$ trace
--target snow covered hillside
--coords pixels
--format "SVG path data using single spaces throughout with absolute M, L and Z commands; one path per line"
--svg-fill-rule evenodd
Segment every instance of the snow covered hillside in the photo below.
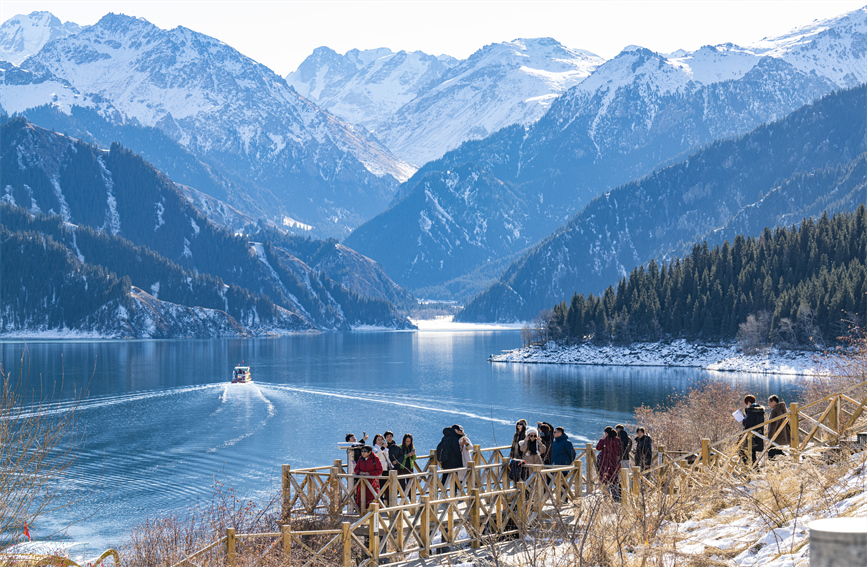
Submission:
M 8 113 L 23 112 L 41 105 L 52 105 L 68 115 L 74 106 L 94 107 L 108 123 L 155 128 L 231 179 L 243 182 L 234 184 L 234 192 L 259 190 L 260 200 L 269 200 L 276 218 L 280 212 L 328 233 L 340 234 L 381 210 L 390 198 L 398 181 L 408 178 L 413 169 L 363 132 L 323 111 L 289 87 L 281 77 L 218 40 L 182 27 L 165 31 L 141 19 L 111 13 L 78 34 L 53 40 L 16 68 L 5 70 L 0 106 Z M 101 125 L 92 123 L 83 125 L 84 131 L 98 131 Z
M 54 40 L 78 33 L 84 28 L 73 22 L 62 22 L 50 13 L 43 11 L 39 12 L 33 12 L 28 15 L 18 15 L 0 24 L 0 61 L 7 61 L 19 66 L 28 57 L 35 54 L 47 43 Z
M 327 48 L 319 48 L 286 78 L 300 93 L 343 119 L 368 129 L 397 155 L 411 163 L 422 165 L 469 140 L 480 139 L 506 126 L 514 124 L 528 125 L 539 119 L 559 95 L 585 78 L 605 60 L 589 52 L 566 47 L 550 38 L 516 40 L 485 46 L 463 61 L 420 53 L 393 52 L 387 49 L 361 51 L 353 50 L 342 56 Z
M 684 158 L 716 140 L 736 137 L 783 117 L 833 91 L 867 80 L 867 31 L 867 8 L 810 26 L 808 31 L 765 40 L 759 46 L 741 47 L 728 44 L 665 55 L 632 45 L 597 67 L 589 77 L 557 98 L 545 115 L 529 127 L 510 126 L 480 141 L 467 142 L 424 166 L 399 189 L 390 209 L 357 228 L 346 241 L 349 246 L 381 262 L 397 282 L 415 289 L 465 278 L 477 268 L 523 251 L 556 230 L 592 200 L 613 189 Z M 428 183 L 432 176 L 457 172 L 465 180 L 456 199 L 454 185 Z M 517 207 L 503 211 L 490 209 L 490 203 L 515 202 Z M 472 245 L 474 263 L 455 251 Z M 631 257 L 623 265 L 626 273 L 635 265 Z M 727 203 L 739 201 L 736 195 L 722 195 Z M 506 240 L 498 236 L 511 230 L 514 237 Z M 480 282 L 476 292 L 482 291 L 489 282 Z

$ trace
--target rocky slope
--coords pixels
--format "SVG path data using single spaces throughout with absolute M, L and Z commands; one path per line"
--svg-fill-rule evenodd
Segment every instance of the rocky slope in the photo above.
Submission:
M 566 47 L 550 38 L 535 38 L 487 45 L 463 61 L 420 53 L 392 52 L 387 49 L 362 51 L 352 50 L 341 56 L 327 48 L 319 48 L 286 78 L 299 92 L 348 122 L 364 126 L 397 155 L 409 162 L 420 165 L 437 158 L 468 140 L 480 139 L 504 127 L 515 124 L 528 125 L 539 119 L 559 95 L 589 75 L 604 60 L 590 52 Z
M 746 48 L 729 44 L 664 55 L 633 46 L 598 67 L 590 76 L 555 101 L 548 112 L 530 128 L 508 127 L 481 141 L 468 143 L 423 167 L 400 188 L 390 209 L 356 229 L 346 240 L 347 245 L 382 263 L 396 281 L 412 289 L 444 282 L 479 265 L 521 251 L 560 226 L 596 196 L 678 160 L 714 140 L 741 135 L 766 122 L 778 119 L 834 90 L 867 80 L 864 45 L 867 40 L 867 8 Z M 453 185 L 429 183 L 437 175 L 450 175 L 457 170 L 466 181 L 460 193 L 468 199 L 455 199 Z M 472 255 L 454 254 L 455 249 L 468 246 L 466 235 L 475 235 Z M 516 207 L 502 211 L 489 206 L 512 200 Z M 514 237 L 506 241 L 497 235 L 511 231 Z M 489 190 L 500 191 L 502 196 L 489 195 Z
M 411 325 L 382 297 L 380 286 L 367 295 L 362 284 L 348 289 L 294 255 L 266 241 L 252 242 L 214 225 L 192 205 L 172 182 L 136 155 L 115 145 L 107 152 L 32 125 L 19 118 L 3 124 L 0 163 L 3 169 L 3 223 L 12 233 L 35 232 L 54 239 L 77 261 L 97 265 L 120 277 L 129 276 L 131 284 L 147 291 L 158 300 L 225 311 L 250 333 L 305 330 L 341 330 L 360 325 L 405 328 Z M 32 308 L 19 302 L 14 320 L 26 321 Z M 351 278 L 355 264 L 336 262 L 345 278 Z M 25 259 L 17 264 L 28 273 L 43 268 Z M 4 303 L 18 295 L 15 287 L 3 296 Z
M 867 137 L 864 120 L 852 118 L 867 105 L 867 87 L 863 86 L 831 94 L 775 123 L 762 126 L 742 138 L 717 142 L 679 162 L 640 180 L 623 185 L 593 200 L 575 217 L 509 267 L 496 283 L 467 306 L 455 319 L 463 321 L 504 321 L 527 320 L 576 293 L 598 293 L 650 259 L 664 260 L 705 239 L 732 238 L 736 232 L 746 236 L 782 222 L 800 221 L 795 216 L 854 209 L 864 201 L 864 178 Z
M 323 111 L 289 87 L 281 77 L 218 40 L 182 27 L 166 31 L 138 18 L 110 14 L 78 34 L 53 40 L 16 68 L 5 70 L 0 106 L 9 114 L 48 104 L 70 115 L 74 107 L 93 109 L 105 122 L 155 128 L 232 182 L 227 184 L 229 193 L 242 193 L 252 186 L 253 197 L 279 222 L 282 213 L 316 228 L 322 234 L 341 234 L 382 209 L 391 197 L 397 181 L 406 178 L 413 170 L 365 133 Z M 233 204 L 243 209 L 247 199 L 237 195 Z M 86 120 L 81 129 L 89 133 L 92 124 Z
M 0 61 L 7 61 L 19 66 L 28 57 L 37 53 L 43 46 L 51 41 L 79 33 L 84 28 L 73 22 L 62 22 L 50 13 L 42 10 L 25 15 L 18 15 L 3 22 L 0 26 Z

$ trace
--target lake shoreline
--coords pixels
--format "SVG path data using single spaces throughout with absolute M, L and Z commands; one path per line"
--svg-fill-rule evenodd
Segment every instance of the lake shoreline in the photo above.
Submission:
M 740 372 L 799 376 L 804 375 L 814 375 L 823 373 L 821 361 L 823 353 L 815 351 L 782 351 L 774 347 L 766 352 L 750 355 L 740 352 L 735 344 L 725 345 L 703 345 L 677 340 L 671 342 L 637 343 L 629 346 L 559 345 L 552 342 L 542 346 L 537 345 L 504 351 L 500 354 L 492 354 L 487 361 L 497 363 L 605 366 L 698 368 L 718 372 Z

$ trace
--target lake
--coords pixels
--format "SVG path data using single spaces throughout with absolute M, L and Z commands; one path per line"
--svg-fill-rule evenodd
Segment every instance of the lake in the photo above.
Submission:
M 86 518 L 65 531 L 69 537 L 103 547 L 119 544 L 129 529 L 146 516 L 178 510 L 209 500 L 215 480 L 235 487 L 240 495 L 260 499 L 279 490 L 280 464 L 289 463 L 293 468 L 326 464 L 346 455 L 334 445 L 348 433 L 394 431 L 398 439 L 406 432 L 413 433 L 420 454 L 436 447 L 444 427 L 459 422 L 473 442 L 486 446 L 510 444 L 515 420 L 544 421 L 563 426 L 576 443 L 596 442 L 605 426 L 629 421 L 635 406 L 659 403 L 709 375 L 696 369 L 491 364 L 488 355 L 521 345 L 519 331 L 442 331 L 338 333 L 265 339 L 145 341 L 64 341 L 0 342 L 0 357 L 4 370 L 17 377 L 24 347 L 30 387 L 41 383 L 45 392 L 56 384 L 52 409 L 65 412 L 76 393 L 86 392 L 76 417 L 87 436 L 71 473 L 71 486 L 86 497 L 74 507 L 40 519 L 30 531 L 38 539 L 77 519 Z M 770 393 L 791 394 L 797 378 L 768 375 L 723 374 L 760 398 Z M 253 384 L 228 384 L 232 368 L 243 361 L 252 368 Z M 87 495 L 94 486 L 102 486 L 98 493 Z

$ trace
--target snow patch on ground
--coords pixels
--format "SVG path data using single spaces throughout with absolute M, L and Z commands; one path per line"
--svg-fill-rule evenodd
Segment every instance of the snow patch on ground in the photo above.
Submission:
M 644 366 L 693 367 L 722 372 L 764 373 L 790 375 L 812 375 L 820 372 L 816 352 L 770 350 L 764 354 L 748 355 L 738 351 L 736 345 L 720 346 L 709 346 L 690 343 L 683 339 L 667 343 L 640 343 L 629 346 L 596 346 L 587 344 L 564 346 L 549 343 L 544 346 L 534 346 L 506 351 L 488 358 L 491 362 L 594 365 L 607 366 Z

